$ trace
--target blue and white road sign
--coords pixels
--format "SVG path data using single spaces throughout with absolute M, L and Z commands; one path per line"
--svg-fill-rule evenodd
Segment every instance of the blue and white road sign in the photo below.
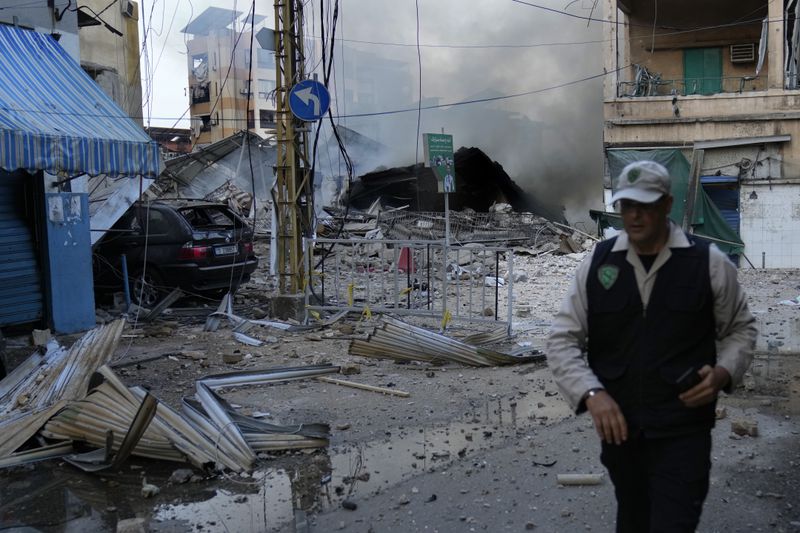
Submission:
M 314 80 L 303 80 L 292 87 L 289 93 L 289 105 L 292 112 L 298 119 L 306 121 L 315 121 L 320 119 L 328 110 L 330 103 L 330 96 L 328 91 L 322 83 Z

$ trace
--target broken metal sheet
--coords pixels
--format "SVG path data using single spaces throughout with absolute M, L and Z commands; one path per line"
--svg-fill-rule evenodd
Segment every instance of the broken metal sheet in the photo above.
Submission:
M 272 449 L 276 449 L 274 444 L 283 441 L 292 441 L 292 448 L 307 447 L 314 447 L 327 446 L 330 436 L 330 429 L 328 425 L 324 424 L 275 425 L 249 417 L 237 412 L 227 401 L 217 396 L 220 406 L 225 409 L 231 419 L 240 429 L 249 445 L 253 448 L 253 442 L 273 443 Z M 192 411 L 197 415 L 208 418 L 208 414 L 201 403 L 191 398 L 184 398 L 184 407 Z
M 469 335 L 463 338 L 462 341 L 468 344 L 475 345 L 486 345 L 504 341 L 510 338 L 508 334 L 508 328 L 504 327 L 493 331 L 477 333 Z
M 216 390 L 223 387 L 228 387 L 248 385 L 257 385 L 272 382 L 311 378 L 327 374 L 339 372 L 340 367 L 328 364 L 299 367 L 281 367 L 264 370 L 248 371 L 214 375 L 207 376 L 200 381 L 212 390 Z
M 433 362 L 447 361 L 474 366 L 487 366 L 517 364 L 535 361 L 536 356 L 516 356 L 485 348 L 478 347 L 411 325 L 390 317 L 383 317 L 383 323 L 366 340 L 352 339 L 348 354 L 376 358 L 389 358 L 397 360 Z
M 45 422 L 65 407 L 66 401 L 59 401 L 49 406 L 40 408 L 22 413 L 17 413 L 13 416 L 0 421 L 0 435 L 4 436 L 0 442 L 0 459 L 14 452 L 38 432 Z
M 125 321 L 121 319 L 98 327 L 83 335 L 68 351 L 61 349 L 49 350 L 41 364 L 23 380 L 19 381 L 15 387 L 0 398 L 0 418 L 14 412 L 22 412 L 48 406 L 59 400 L 77 400 L 87 392 L 89 378 L 96 368 L 108 362 L 118 346 Z
M 42 356 L 37 353 L 32 353 L 23 363 L 16 367 L 13 371 L 0 381 L 0 401 L 13 390 L 17 387 L 40 365 L 43 360 Z
M 250 346 L 261 346 L 265 343 L 260 340 L 237 331 L 233 331 L 233 336 L 237 341 Z
M 72 442 L 61 442 L 29 450 L 20 452 L 9 455 L 0 459 L 0 469 L 34 463 L 40 461 L 57 458 L 61 458 L 72 453 L 74 449 Z
M 86 472 L 95 472 L 118 467 L 128 458 L 143 435 L 155 415 L 158 402 L 149 392 L 144 398 L 131 423 L 119 448 L 115 454 L 113 450 L 113 432 L 109 430 L 105 448 L 82 454 L 76 454 L 65 457 L 66 461 Z
M 141 320 L 145 322 L 149 322 L 161 314 L 166 309 L 185 295 L 180 288 L 175 288 L 152 308 Z
M 232 314 L 232 299 L 230 293 L 226 293 L 220 302 L 216 312 L 210 314 L 207 319 L 205 324 L 204 331 L 213 332 L 219 328 L 220 322 L 219 315 L 227 316 L 228 314 Z
M 245 440 L 240 430 L 230 417 L 225 409 L 221 407 L 218 401 L 218 396 L 213 393 L 210 388 L 201 381 L 196 382 L 196 396 L 208 414 L 210 419 L 216 426 L 220 434 L 223 435 L 230 440 L 234 447 L 237 458 L 246 470 L 250 470 L 256 460 L 256 456 Z
M 252 469 L 259 451 L 325 447 L 329 442 L 329 426 L 322 424 L 306 424 L 279 426 L 239 414 L 230 404 L 215 392 L 214 388 L 308 378 L 338 372 L 339 368 L 331 365 L 280 368 L 257 372 L 244 372 L 215 376 L 197 382 L 196 399 L 185 399 L 183 414 L 160 402 L 140 387 L 127 388 L 108 365 L 102 365 L 92 377 L 90 393 L 84 399 L 70 402 L 63 400 L 39 412 L 19 414 L 0 423 L 0 435 L 15 435 L 0 444 L 0 458 L 13 452 L 38 432 L 44 438 L 63 441 L 81 441 L 100 448 L 87 454 L 73 455 L 69 458 L 71 463 L 89 472 L 118 467 L 130 454 L 163 460 L 187 461 L 200 468 L 215 464 L 217 468 L 240 472 Z M 7 459 L 9 464 L 52 456 L 57 451 L 41 448 L 22 455 L 18 454 Z M 63 454 L 68 443 L 64 447 L 57 450 Z

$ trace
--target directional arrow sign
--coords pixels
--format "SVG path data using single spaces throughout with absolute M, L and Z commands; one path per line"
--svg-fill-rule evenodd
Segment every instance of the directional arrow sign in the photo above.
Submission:
M 303 80 L 291 88 L 289 95 L 289 105 L 292 112 L 298 119 L 306 121 L 314 121 L 318 120 L 327 113 L 330 103 L 330 96 L 328 91 L 322 83 L 312 80 Z

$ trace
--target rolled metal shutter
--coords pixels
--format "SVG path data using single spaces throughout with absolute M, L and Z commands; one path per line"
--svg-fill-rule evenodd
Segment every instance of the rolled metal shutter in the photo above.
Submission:
M 43 316 L 43 298 L 41 270 L 38 258 L 35 234 L 30 220 L 25 211 L 31 202 L 25 191 L 26 180 L 32 180 L 30 174 L 19 172 L 12 174 L 0 171 L 0 326 L 39 321 Z

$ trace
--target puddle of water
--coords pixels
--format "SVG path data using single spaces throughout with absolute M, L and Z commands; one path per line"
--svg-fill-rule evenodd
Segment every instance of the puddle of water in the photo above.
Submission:
M 27 525 L 45 531 L 115 531 L 118 519 L 136 516 L 148 517 L 150 531 L 283 531 L 293 519 L 296 509 L 317 512 L 339 506 L 345 498 L 360 499 L 376 493 L 429 469 L 443 469 L 455 461 L 464 460 L 480 463 L 480 452 L 499 445 L 509 438 L 532 433 L 534 428 L 560 420 L 571 414 L 560 397 L 545 397 L 540 393 L 518 398 L 489 397 L 483 402 L 473 404 L 460 420 L 440 428 L 414 427 L 398 428 L 384 438 L 357 446 L 338 446 L 312 455 L 280 456 L 274 463 L 282 465 L 261 469 L 247 477 L 222 476 L 213 481 L 172 487 L 165 483 L 170 473 L 181 465 L 169 463 L 143 463 L 149 481 L 163 487 L 156 503 L 140 497 L 141 471 L 136 470 L 119 475 L 89 476 L 66 466 L 52 468 L 51 462 L 28 471 L 17 469 L 10 475 L 0 474 L 0 529 Z

